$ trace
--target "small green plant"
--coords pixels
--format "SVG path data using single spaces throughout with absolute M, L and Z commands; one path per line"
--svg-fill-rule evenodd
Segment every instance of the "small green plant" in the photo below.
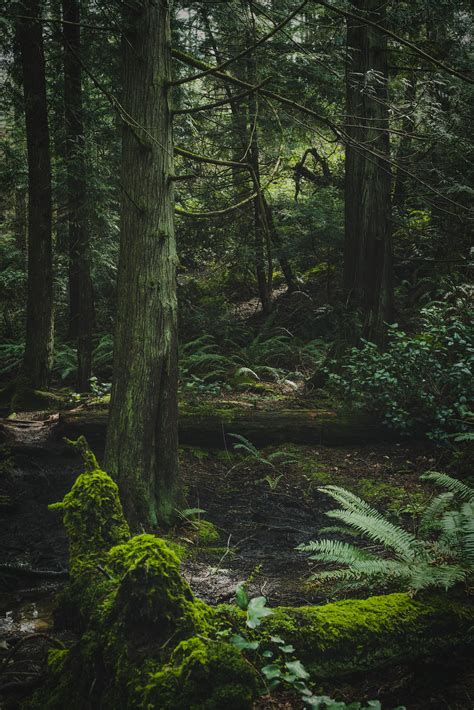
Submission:
M 230 643 L 243 652 L 256 652 L 265 661 L 260 671 L 265 680 L 266 690 L 272 691 L 281 686 L 291 689 L 298 693 L 304 705 L 317 710 L 382 710 L 379 701 L 369 701 L 365 706 L 357 702 L 347 704 L 343 702 L 334 700 L 326 696 L 319 696 L 314 694 L 311 688 L 310 675 L 301 661 L 297 657 L 297 652 L 294 646 L 285 642 L 283 638 L 272 634 L 263 639 L 251 639 L 241 634 L 236 634 L 229 637 Z M 249 629 L 253 630 L 260 626 L 263 619 L 274 612 L 266 606 L 267 600 L 263 596 L 249 598 L 244 583 L 236 587 L 235 596 L 236 605 L 247 613 L 246 625 Z M 218 632 L 221 637 L 229 636 L 229 631 Z M 395 710 L 406 710 L 400 707 Z
M 213 523 L 200 517 L 207 512 L 200 508 L 187 508 L 189 509 L 175 510 L 178 516 L 186 525 L 190 527 L 198 541 L 203 544 L 208 544 L 216 542 L 219 540 L 219 533 Z
M 93 376 L 89 379 L 91 392 L 93 396 L 101 398 L 108 394 L 110 394 L 111 390 L 111 382 L 100 382 L 96 376 Z
M 273 477 L 269 475 L 265 476 L 262 480 L 263 480 L 268 483 L 269 487 L 272 491 L 275 491 L 278 487 L 280 481 L 283 475 L 284 474 L 280 474 L 278 475 Z
M 337 565 L 337 569 L 321 571 L 313 575 L 313 579 L 341 581 L 356 587 L 362 586 L 369 580 L 383 581 L 414 593 L 424 589 L 440 587 L 446 590 L 460 583 L 469 583 L 474 575 L 474 489 L 446 474 L 435 472 L 428 472 L 422 477 L 441 486 L 446 490 L 433 499 L 425 509 L 421 518 L 417 536 L 394 524 L 363 500 L 346 489 L 335 486 L 325 486 L 318 489 L 335 499 L 342 507 L 326 514 L 340 523 L 333 531 L 341 534 L 345 529 L 370 541 L 372 549 L 362 548 L 353 544 L 333 539 L 322 539 L 300 545 L 297 549 L 310 553 L 310 559 Z M 381 555 L 373 552 L 373 544 L 380 546 Z
M 304 701 L 313 696 L 312 692 L 305 683 L 309 679 L 309 675 L 301 661 L 295 658 L 295 649 L 291 644 L 287 644 L 281 637 L 272 635 L 263 641 L 249 639 L 239 633 L 230 637 L 229 641 L 240 650 L 255 651 L 259 650 L 261 658 L 265 659 L 265 663 L 260 669 L 268 690 L 273 690 L 283 683 L 298 692 Z M 249 598 L 244 584 L 240 584 L 236 589 L 235 598 L 237 605 L 247 613 L 246 625 L 249 629 L 253 630 L 260 626 L 262 619 L 274 613 L 266 606 L 267 600 L 262 596 Z
M 283 465 L 297 462 L 296 459 L 287 451 L 283 449 L 279 449 L 265 455 L 250 441 L 245 437 L 241 435 L 230 432 L 229 436 L 235 439 L 238 442 L 233 444 L 233 448 L 236 452 L 240 450 L 247 453 L 247 457 L 253 459 L 260 464 L 269 466 L 273 469 L 277 469 L 277 464 Z M 267 477 L 261 480 L 267 480 Z M 280 480 L 281 476 L 277 479 Z M 273 486 L 269 483 L 270 487 Z M 276 484 L 278 486 L 278 480 Z

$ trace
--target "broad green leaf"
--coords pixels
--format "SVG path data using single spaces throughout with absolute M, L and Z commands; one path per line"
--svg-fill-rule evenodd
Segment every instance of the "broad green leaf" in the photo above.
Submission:
M 274 664 L 265 665 L 261 670 L 264 676 L 269 680 L 273 680 L 273 679 L 281 677 L 281 671 L 279 667 Z
M 302 661 L 296 660 L 297 661 L 292 661 L 285 663 L 286 667 L 290 673 L 294 674 L 298 679 L 306 680 L 310 677 L 308 673 L 301 662 Z
M 250 628 L 255 628 L 260 625 L 262 619 L 267 616 L 271 615 L 273 612 L 265 606 L 266 604 L 266 598 L 262 596 L 253 598 L 248 602 L 247 613 L 247 626 Z
M 230 638 L 230 643 L 240 650 L 256 650 L 259 646 L 259 642 L 255 640 L 254 641 L 250 641 L 244 637 L 240 635 L 235 635 Z

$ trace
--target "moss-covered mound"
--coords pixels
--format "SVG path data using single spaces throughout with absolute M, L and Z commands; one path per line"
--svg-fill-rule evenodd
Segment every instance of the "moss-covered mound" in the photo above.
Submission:
M 150 673 L 148 683 L 143 689 L 143 708 L 159 708 L 163 710 L 177 710 L 177 708 L 188 708 L 194 710 L 245 710 L 251 707 L 257 691 L 257 686 L 255 672 L 236 648 L 225 642 L 194 637 L 179 644 L 173 653 L 169 663 L 165 665 L 156 673 Z
M 211 639 L 217 624 L 213 610 L 195 597 L 180 573 L 178 557 L 163 540 L 147 534 L 131 537 L 123 513 L 116 484 L 99 467 L 83 439 L 75 443 L 82 449 L 86 466 L 63 501 L 51 507 L 62 511 L 70 543 L 71 584 L 60 600 L 62 616 L 75 626 L 80 635 L 79 643 L 65 653 L 52 653 L 50 657 L 50 679 L 30 702 L 30 707 L 73 710 L 88 707 L 109 709 L 124 708 L 216 708 L 226 706 L 238 709 L 250 708 L 257 688 L 255 673 L 238 651 L 228 644 Z M 194 705 L 189 700 L 196 697 Z

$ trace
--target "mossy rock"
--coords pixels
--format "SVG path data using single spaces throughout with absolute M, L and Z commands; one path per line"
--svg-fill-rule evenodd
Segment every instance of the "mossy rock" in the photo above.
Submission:
M 118 588 L 114 594 L 108 619 L 109 623 L 115 620 L 120 623 L 123 633 L 132 636 L 139 632 L 153 635 L 154 641 L 166 641 L 171 634 L 176 641 L 198 632 L 204 633 L 209 630 L 210 609 L 204 603 L 195 598 L 188 584 L 180 574 L 180 560 L 164 541 L 151 535 L 145 534 L 134 537 L 123 544 L 111 549 L 105 563 L 106 568 L 113 576 L 120 580 Z
M 150 675 L 149 680 L 143 690 L 143 707 L 164 710 L 176 710 L 185 708 L 191 710 L 250 710 L 257 693 L 257 680 L 256 673 L 236 648 L 225 642 L 196 638 L 192 638 L 179 644 L 173 653 L 169 663 L 156 673 Z
M 209 545 L 220 540 L 220 536 L 218 530 L 212 522 L 202 519 L 194 519 L 190 522 L 192 535 L 196 540 L 199 545 Z

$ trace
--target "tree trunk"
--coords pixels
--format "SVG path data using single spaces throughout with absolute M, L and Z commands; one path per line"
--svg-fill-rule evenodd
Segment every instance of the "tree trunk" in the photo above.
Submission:
M 45 388 L 49 381 L 53 351 L 53 277 L 51 232 L 52 228 L 52 209 L 51 168 L 45 78 L 45 68 L 41 22 L 29 19 L 18 19 L 17 36 L 21 54 L 22 64 L 28 162 L 28 275 L 26 321 L 26 338 L 22 377 L 29 386 L 36 388 Z M 24 0 L 19 14 L 35 18 L 40 16 L 39 0 Z
M 349 18 L 347 24 L 347 49 L 348 55 L 346 81 L 347 87 L 345 205 L 345 230 L 344 283 L 347 300 L 350 306 L 361 312 L 363 320 L 363 333 L 366 338 L 378 342 L 383 340 L 384 324 L 392 319 L 393 297 L 390 187 L 391 188 L 387 93 L 387 41 L 385 35 L 357 20 Z M 360 15 L 378 23 L 383 23 L 384 5 L 377 0 L 352 0 Z
M 15 179 L 14 196 L 14 210 L 13 229 L 16 246 L 25 258 L 25 268 L 26 264 L 28 223 L 27 214 L 28 209 L 27 204 L 27 185 L 22 174 L 18 171 Z M 24 124 L 24 103 L 22 85 L 22 62 L 18 34 L 18 22 L 15 28 L 15 33 L 13 47 L 13 62 L 11 75 L 12 79 L 14 92 L 13 97 L 13 116 L 14 124 L 18 131 Z
M 272 281 L 273 275 L 272 254 L 267 216 L 263 194 L 261 190 L 260 164 L 258 138 L 258 114 L 257 99 L 255 93 L 250 93 L 248 101 L 248 133 L 250 140 L 250 145 L 248 161 L 252 169 L 252 178 L 253 188 L 257 193 L 253 201 L 254 209 L 255 266 L 260 299 L 264 314 L 270 314 L 272 307 Z M 248 56 L 247 61 L 247 82 L 256 84 L 256 68 L 254 56 Z M 249 42 L 253 41 L 249 37 Z
M 405 113 L 402 123 L 402 128 L 403 134 L 400 138 L 399 146 L 396 157 L 397 167 L 396 175 L 393 193 L 393 206 L 398 208 L 401 212 L 405 209 L 407 182 L 408 175 L 405 171 L 410 164 L 410 156 L 412 149 L 412 141 L 410 135 L 413 132 L 415 124 L 414 117 L 414 106 L 416 98 L 416 75 L 413 71 L 411 78 L 407 82 L 405 92 Z
M 77 387 L 80 392 L 87 391 L 90 386 L 92 349 L 92 339 L 94 315 L 93 292 L 90 268 L 90 250 L 87 220 L 87 200 L 85 152 L 85 138 L 83 120 L 81 63 L 80 11 L 79 0 L 63 0 L 64 73 L 64 95 L 65 115 L 69 237 L 69 285 L 70 333 L 77 341 L 78 364 Z
M 167 85 L 171 76 L 170 50 L 171 46 L 168 2 L 144 0 L 124 7 L 123 84 L 122 189 L 121 228 L 113 386 L 106 444 L 106 467 L 118 482 L 127 516 L 132 525 L 154 524 L 159 520 L 166 522 L 172 518 L 178 490 L 177 435 L 177 340 L 176 253 L 173 213 L 173 150 L 171 118 Z

